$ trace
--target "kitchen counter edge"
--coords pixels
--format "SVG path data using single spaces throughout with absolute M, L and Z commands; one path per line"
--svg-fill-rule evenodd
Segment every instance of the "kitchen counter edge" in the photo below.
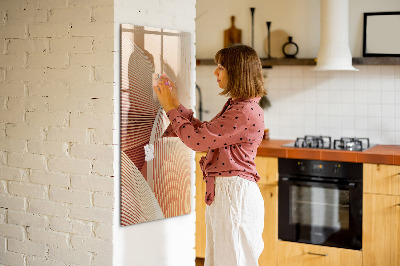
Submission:
M 362 163 L 385 164 L 392 165 L 400 165 L 400 145 L 376 145 L 362 152 L 358 151 L 328 150 L 321 149 L 282 147 L 282 145 L 295 141 L 293 140 L 263 140 L 257 151 L 257 156 L 259 156 L 299 159 L 318 160 L 333 161 Z

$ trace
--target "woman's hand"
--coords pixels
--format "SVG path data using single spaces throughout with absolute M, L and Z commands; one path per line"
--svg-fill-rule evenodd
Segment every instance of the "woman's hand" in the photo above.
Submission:
M 176 86 L 176 82 L 172 82 L 165 73 L 160 76 L 161 79 L 164 78 L 163 82 L 169 82 L 171 89 L 171 96 L 172 102 L 174 107 L 177 108 L 179 107 L 180 103 L 178 99 L 178 88 Z
M 153 90 L 154 90 L 157 96 L 159 102 L 165 112 L 167 112 L 172 109 L 176 109 L 175 108 L 171 91 L 171 86 L 172 82 L 164 76 L 160 76 L 157 86 L 153 86 Z

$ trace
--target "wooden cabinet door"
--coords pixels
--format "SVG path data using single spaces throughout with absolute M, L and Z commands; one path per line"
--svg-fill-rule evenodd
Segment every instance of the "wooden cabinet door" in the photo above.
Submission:
M 400 166 L 393 165 L 373 164 L 363 164 L 363 189 L 364 193 L 372 193 L 394 195 L 400 195 Z
M 314 245 L 283 241 L 278 241 L 277 248 L 277 266 L 362 266 L 362 252 L 355 250 L 337 248 Z
M 203 174 L 199 166 L 199 161 L 201 157 L 207 155 L 204 153 L 197 152 L 195 157 L 196 167 L 196 178 L 195 182 L 196 188 L 196 228 L 195 241 L 196 257 L 205 258 L 206 233 L 205 218 L 205 211 L 206 205 L 204 201 L 205 192 L 206 190 L 205 183 L 203 180 Z
M 258 180 L 258 184 L 267 185 L 277 185 L 278 183 L 278 158 L 260 156 L 256 156 L 255 161 L 256 167 L 258 172 L 261 177 L 259 181 Z
M 259 266 L 269 266 L 276 265 L 276 254 L 277 232 L 277 220 L 278 188 L 277 186 L 273 186 L 259 185 L 260 190 L 262 194 L 264 201 L 264 207 L 265 211 L 264 220 L 264 228 L 263 233 L 264 249 L 259 259 Z
M 372 194 L 364 194 L 363 199 L 363 266 L 379 266 L 383 265 L 392 266 L 400 266 L 400 196 L 396 196 Z

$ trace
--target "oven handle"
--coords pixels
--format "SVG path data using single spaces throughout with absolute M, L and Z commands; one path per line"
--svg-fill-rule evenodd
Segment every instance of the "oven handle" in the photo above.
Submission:
M 297 178 L 281 177 L 280 180 L 286 182 L 290 182 L 291 184 L 298 185 L 302 185 L 313 186 L 317 185 L 319 187 L 335 187 L 349 189 L 353 189 L 357 186 L 355 182 L 340 182 L 324 181 L 306 180 Z

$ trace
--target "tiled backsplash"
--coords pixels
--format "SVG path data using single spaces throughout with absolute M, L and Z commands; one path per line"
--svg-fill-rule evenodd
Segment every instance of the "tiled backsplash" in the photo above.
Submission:
M 268 110 L 264 111 L 266 128 L 270 128 L 270 137 L 276 139 L 291 139 L 308 134 L 326 135 L 334 138 L 347 137 L 370 137 L 371 143 L 382 144 L 400 144 L 400 66 L 374 66 L 356 65 L 358 72 L 343 71 L 323 72 L 312 71 L 313 66 L 275 66 L 271 69 L 264 70 L 267 77 L 265 81 L 271 106 Z M 202 90 L 203 109 L 210 113 L 203 113 L 203 120 L 210 120 L 222 107 L 227 98 L 218 94 L 220 90 L 213 74 L 215 66 L 199 66 L 196 70 L 197 75 L 196 82 Z

